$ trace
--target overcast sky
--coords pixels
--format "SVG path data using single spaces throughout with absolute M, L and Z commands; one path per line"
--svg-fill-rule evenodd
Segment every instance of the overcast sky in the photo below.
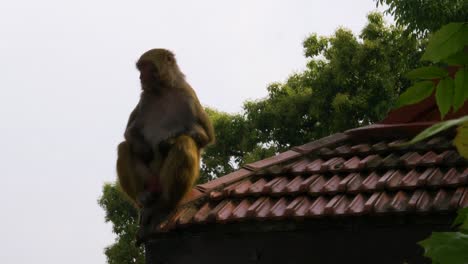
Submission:
M 1 264 L 20 263 L 105 263 L 104 248 L 115 240 L 109 224 L 104 223 L 104 212 L 97 204 L 104 183 L 115 180 L 116 147 L 121 139 L 128 115 L 138 100 L 139 82 L 134 63 L 142 52 L 155 47 L 168 48 L 175 52 L 180 66 L 204 105 L 230 112 L 240 111 L 244 100 L 264 98 L 268 83 L 285 80 L 289 74 L 304 68 L 302 42 L 311 32 L 329 36 L 341 25 L 358 33 L 366 23 L 366 14 L 376 8 L 374 0 L 306 0 L 180 1 L 130 1 L 108 0 L 98 1 L 28 0 L 1 0 L 0 12 L 0 185 L 3 189 L 0 193 L 0 260 Z

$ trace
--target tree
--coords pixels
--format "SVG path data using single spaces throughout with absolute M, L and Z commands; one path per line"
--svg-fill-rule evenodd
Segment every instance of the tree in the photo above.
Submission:
M 112 222 L 113 226 L 113 232 L 117 235 L 116 242 L 104 250 L 109 264 L 130 264 L 128 263 L 140 264 L 144 264 L 144 258 L 143 249 L 135 246 L 135 240 L 137 229 L 138 212 L 124 196 L 117 184 L 104 184 L 102 197 L 98 200 L 98 204 L 105 210 L 106 214 L 105 218 L 106 222 Z
M 268 95 L 265 99 L 245 102 L 243 113 L 231 115 L 214 111 L 210 113 L 217 131 L 217 143 L 207 149 L 203 156 L 204 174 L 211 174 L 205 178 L 222 175 L 217 172 L 230 172 L 242 164 L 265 158 L 296 145 L 302 144 L 340 131 L 381 121 L 401 93 L 411 84 L 402 74 L 420 65 L 419 59 L 421 55 L 423 41 L 404 34 L 402 28 L 386 25 L 381 14 L 371 12 L 368 16 L 368 22 L 359 37 L 353 35 L 351 31 L 343 28 L 337 30 L 332 37 L 320 37 L 315 34 L 310 35 L 303 43 L 305 56 L 308 60 L 306 71 L 291 75 L 284 83 L 274 83 L 268 86 Z
M 411 33 L 415 33 L 421 35 L 436 31 L 442 27 L 442 26 L 451 22 L 465 22 L 468 15 L 468 1 L 464 0 L 420 0 L 416 1 L 400 0 L 375 0 L 378 5 L 388 4 L 387 13 L 391 14 L 399 25 L 406 27 L 407 31 Z
M 215 136 L 216 140 L 215 144 L 204 150 L 201 167 L 201 173 L 199 183 L 205 182 L 210 180 L 217 176 L 228 174 L 237 168 L 237 164 L 241 162 L 240 157 L 243 157 L 245 146 L 248 140 L 253 140 L 248 133 L 249 129 L 245 126 L 247 125 L 242 115 L 238 114 L 230 114 L 210 108 L 205 108 L 206 111 L 213 123 L 215 131 Z

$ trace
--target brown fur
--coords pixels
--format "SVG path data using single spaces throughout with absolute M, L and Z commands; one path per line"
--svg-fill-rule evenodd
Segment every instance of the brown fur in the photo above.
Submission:
M 118 179 L 118 183 L 123 191 L 137 207 L 141 206 L 137 201 L 137 194 L 141 192 L 144 188 L 144 180 L 136 173 L 134 159 L 132 154 L 128 143 L 125 141 L 118 144 L 118 153 L 117 166 L 116 164 Z
M 144 53 L 136 64 L 141 73 L 142 91 L 140 101 L 130 116 L 125 133 L 125 141 L 118 146 L 117 172 L 121 188 L 136 205 L 140 207 L 139 197 L 152 183 L 159 182 L 161 189 L 158 195 L 161 208 L 173 209 L 189 191 L 199 176 L 199 162 L 201 149 L 214 141 L 214 133 L 213 128 L 194 91 L 186 81 L 176 62 L 174 55 L 169 51 L 161 49 L 155 49 Z
M 194 140 L 188 136 L 183 135 L 176 138 L 174 143 L 168 152 L 160 171 L 160 183 L 163 188 L 161 195 L 162 202 L 170 208 L 177 206 L 178 202 L 188 193 L 198 178 L 199 174 L 199 166 L 200 152 Z

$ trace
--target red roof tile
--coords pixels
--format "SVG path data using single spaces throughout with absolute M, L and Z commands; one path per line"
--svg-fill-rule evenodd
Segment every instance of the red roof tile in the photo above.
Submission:
M 427 140 L 421 144 L 402 148 L 397 146 L 398 139 L 392 138 L 377 139 L 373 138 L 352 137 L 352 133 L 347 136 L 328 137 L 337 141 L 327 140 L 327 144 L 308 144 L 296 149 L 266 160 L 248 165 L 243 169 L 197 187 L 203 194 L 196 194 L 197 199 L 182 206 L 164 226 L 161 231 L 181 228 L 188 225 L 199 225 L 212 222 L 223 223 L 250 220 L 261 220 L 290 219 L 389 214 L 443 212 L 468 206 L 468 161 L 460 157 L 450 143 L 452 135 L 448 134 Z M 275 173 L 267 170 L 268 166 L 277 166 Z M 312 146 L 320 146 L 311 152 Z
M 350 130 L 323 138 L 294 148 L 278 155 L 246 165 L 237 171 L 204 184 L 196 186 L 173 215 L 158 227 L 155 232 L 167 231 L 193 225 L 201 225 L 209 223 L 225 223 L 249 220 L 258 221 L 265 220 L 292 219 L 391 214 L 441 213 L 468 206 L 468 160 L 461 158 L 452 145 L 453 133 L 449 132 L 403 148 L 400 144 L 440 119 L 434 99 L 431 97 L 416 105 L 406 107 L 392 111 L 382 123 Z M 468 102 L 456 113 L 449 113 L 448 119 L 468 114 Z

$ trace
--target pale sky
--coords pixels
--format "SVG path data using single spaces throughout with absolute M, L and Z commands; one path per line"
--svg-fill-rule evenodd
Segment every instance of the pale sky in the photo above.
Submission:
M 126 121 L 139 96 L 139 79 L 134 64 L 141 53 L 151 48 L 167 48 L 175 52 L 181 69 L 198 94 L 202 104 L 230 112 L 239 112 L 243 102 L 248 99 L 259 99 L 267 95 L 266 88 L 270 82 L 284 81 L 289 75 L 306 67 L 301 43 L 311 32 L 330 36 L 340 25 L 359 33 L 366 22 L 366 14 L 376 8 L 373 0 L 287 0 L 261 0 L 224 1 L 214 0 L 184 1 L 131 1 L 109 0 L 96 1 L 30 0 L 1 0 L 0 9 L 0 176 L 2 189 L 0 193 L 1 208 L 0 227 L 0 264 L 35 263 L 59 264 L 105 263 L 104 248 L 112 243 L 115 237 L 112 233 L 111 225 L 104 222 L 104 212 L 97 204 L 104 183 L 115 180 L 116 145 L 121 141 Z

